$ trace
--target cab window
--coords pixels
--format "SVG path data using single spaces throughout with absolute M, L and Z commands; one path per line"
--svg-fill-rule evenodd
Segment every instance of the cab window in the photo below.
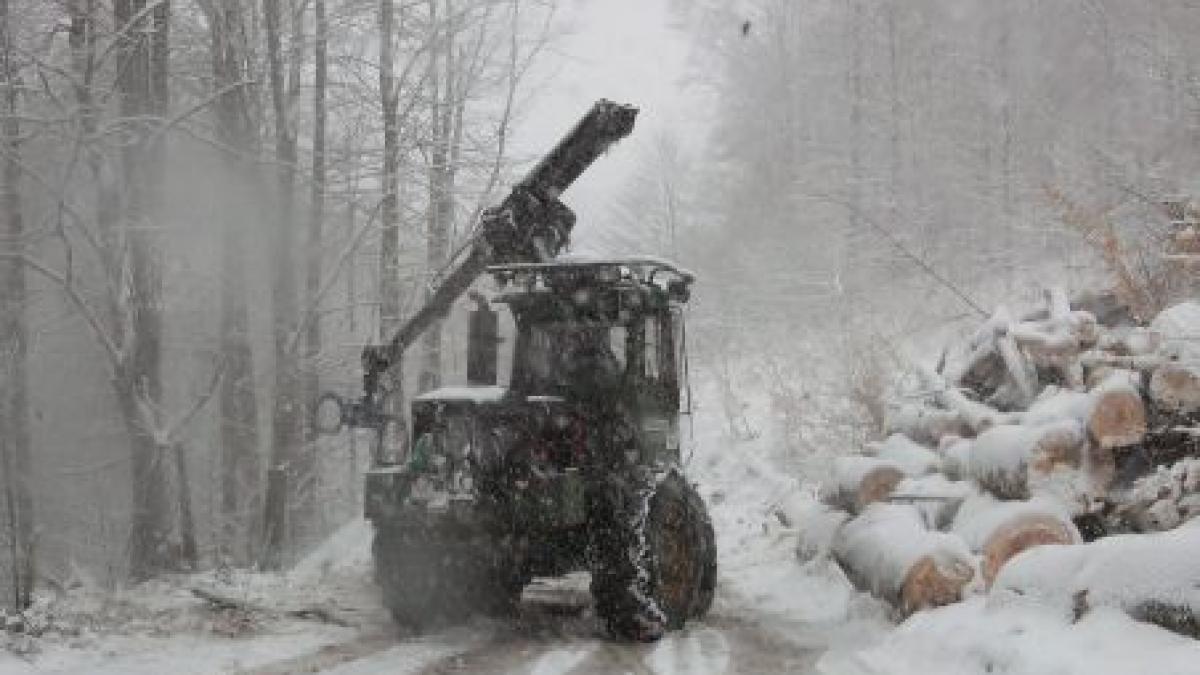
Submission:
M 649 380 L 658 380 L 661 372 L 661 337 L 659 317 L 650 315 L 645 318 L 644 333 L 645 341 L 644 374 Z

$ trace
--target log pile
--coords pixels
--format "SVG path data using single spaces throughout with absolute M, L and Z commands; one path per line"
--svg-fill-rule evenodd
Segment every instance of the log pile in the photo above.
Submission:
M 1131 325 L 1127 314 L 1089 311 L 1096 297 L 1071 302 L 1063 289 L 1046 290 L 1043 307 L 1020 316 L 1001 306 L 968 339 L 945 350 L 936 368 L 916 368 L 916 385 L 889 408 L 883 440 L 837 460 L 832 481 L 822 493 L 825 508 L 819 544 L 808 544 L 808 554 L 826 552 L 857 587 L 891 603 L 900 615 L 957 601 L 970 592 L 986 591 L 1004 582 L 1010 591 L 1021 584 L 1004 570 L 1031 549 L 1091 551 L 1089 541 L 1115 534 L 1114 540 L 1172 530 L 1200 513 L 1200 304 L 1185 303 L 1166 309 L 1148 326 Z M 1105 564 L 1120 568 L 1122 551 L 1143 551 L 1145 544 L 1102 546 Z M 1141 618 L 1163 603 L 1148 597 L 1125 608 Z M 1200 534 L 1200 521 L 1188 540 Z
M 1038 602 L 1072 613 L 1077 619 L 1095 607 L 1106 607 L 1121 610 L 1133 617 L 1194 638 L 1200 638 L 1200 565 L 1195 564 L 1200 555 L 1200 521 L 1192 521 L 1169 531 L 1140 534 L 1115 535 L 1081 546 L 1047 546 L 1034 549 L 1014 560 L 1001 571 L 994 584 L 994 595 L 1021 599 L 1036 598 Z

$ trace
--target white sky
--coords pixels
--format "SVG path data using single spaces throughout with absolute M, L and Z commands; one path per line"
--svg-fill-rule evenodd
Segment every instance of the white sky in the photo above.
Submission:
M 513 142 L 514 157 L 533 160 L 553 145 L 596 100 L 603 98 L 634 105 L 640 109 L 633 135 L 610 150 L 563 197 L 578 215 L 573 249 L 587 250 L 588 231 L 602 226 L 607 215 L 606 200 L 616 196 L 623 177 L 633 169 L 639 146 L 648 145 L 660 131 L 679 124 L 685 112 L 683 78 L 686 66 L 687 46 L 684 36 L 671 28 L 665 0 L 560 0 L 557 35 L 549 51 L 542 56 L 542 68 L 532 76 Z

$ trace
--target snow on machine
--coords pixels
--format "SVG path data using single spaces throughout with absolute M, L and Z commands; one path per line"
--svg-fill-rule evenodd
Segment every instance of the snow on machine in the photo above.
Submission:
M 484 212 L 471 245 L 456 259 L 428 299 L 385 345 L 364 349 L 364 395 L 354 402 L 326 393 L 318 407 L 318 424 L 328 433 L 346 426 L 374 427 L 380 440 L 365 478 L 365 515 L 373 522 L 375 574 L 385 604 L 398 622 L 417 627 L 512 611 L 529 579 L 588 570 L 597 614 L 618 639 L 652 640 L 710 609 L 716 580 L 715 536 L 704 503 L 681 469 L 679 422 L 685 368 L 683 314 L 694 276 L 667 261 L 650 258 L 598 260 L 559 259 L 575 221 L 572 211 L 557 198 L 612 144 L 631 133 L 637 109 L 601 100 L 497 206 Z M 497 290 L 490 299 L 471 291 L 477 307 L 470 312 L 466 385 L 425 392 L 411 401 L 411 435 L 392 452 L 385 452 L 386 428 L 405 423 L 397 404 L 400 361 L 406 349 L 486 272 Z M 500 320 L 495 305 L 511 314 L 514 335 L 507 386 L 498 386 Z

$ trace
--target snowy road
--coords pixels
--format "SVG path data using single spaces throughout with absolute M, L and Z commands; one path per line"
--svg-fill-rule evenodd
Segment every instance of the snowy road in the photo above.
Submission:
M 380 617 L 380 623 L 365 629 L 353 639 L 279 661 L 240 671 L 246 675 L 270 675 L 300 672 L 321 672 L 341 675 L 475 673 L 503 673 L 535 675 L 633 673 L 717 675 L 726 673 L 809 672 L 823 651 L 822 640 L 811 634 L 807 643 L 797 631 L 785 630 L 765 617 L 755 618 L 750 610 L 741 611 L 728 600 L 703 622 L 695 622 L 653 644 L 619 644 L 605 639 L 589 609 L 589 598 L 578 582 L 570 580 L 535 587 L 528 592 L 519 617 L 511 623 L 481 622 L 426 636 L 402 636 Z
M 84 629 L 36 640 L 33 649 L 0 652 L 0 674 L 176 675 L 333 673 L 341 675 L 471 673 L 534 674 L 541 675 L 611 673 L 699 674 L 788 672 L 846 675 L 845 657 L 881 640 L 893 630 L 876 601 L 854 590 L 834 564 L 801 564 L 797 559 L 798 531 L 788 523 L 804 522 L 803 507 L 814 502 L 806 486 L 771 462 L 769 437 L 737 444 L 723 439 L 720 429 L 697 429 L 697 451 L 688 471 L 699 481 L 717 533 L 720 559 L 717 597 L 709 616 L 652 644 L 625 644 L 608 641 L 591 609 L 585 574 L 527 587 L 519 616 L 513 621 L 482 621 L 425 635 L 403 634 L 380 606 L 370 555 L 373 527 L 364 519 L 348 523 L 284 575 L 237 571 L 224 576 L 213 572 L 110 593 L 96 589 L 61 598 L 51 612 Z M 267 610 L 266 614 L 218 611 L 188 591 L 199 584 Z M 353 628 L 288 617 L 288 610 L 317 607 L 343 617 Z M 867 675 L 892 674 L 890 667 L 856 670 Z

